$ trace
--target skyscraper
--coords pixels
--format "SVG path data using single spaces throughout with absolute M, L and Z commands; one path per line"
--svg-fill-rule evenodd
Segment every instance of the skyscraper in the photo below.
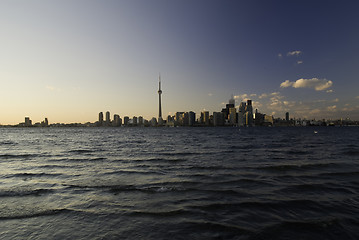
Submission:
M 247 115 L 246 116 L 246 125 L 249 126 L 253 126 L 253 115 L 252 100 L 247 100 L 246 110 L 245 108 L 245 110 Z
M 100 112 L 99 115 L 99 126 L 102 126 L 103 124 L 103 112 Z
M 161 96 L 162 92 L 161 87 L 161 78 L 159 74 L 159 88 L 158 92 L 159 96 L 159 113 L 158 118 L 160 122 L 160 119 L 162 119 L 162 115 L 161 100 Z
M 110 118 L 110 113 L 108 110 L 106 113 L 106 125 L 109 126 L 111 121 Z

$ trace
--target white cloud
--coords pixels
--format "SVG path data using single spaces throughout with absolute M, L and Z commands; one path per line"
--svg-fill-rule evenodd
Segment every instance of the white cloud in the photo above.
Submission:
M 329 80 L 325 79 L 311 78 L 313 79 L 305 79 L 301 78 L 303 79 L 299 79 L 294 82 L 287 80 L 286 81 L 281 83 L 280 86 L 282 88 L 292 87 L 295 88 L 312 88 L 316 90 L 317 91 L 322 91 L 329 88 L 333 85 L 333 82 Z
M 257 108 L 258 110 L 263 107 L 263 104 L 257 101 L 253 101 L 253 103 L 252 101 L 253 107 Z
M 55 87 L 51 86 L 46 86 L 46 90 L 47 89 L 51 91 L 54 91 L 55 89 Z
M 45 88 L 50 91 L 62 92 L 60 91 L 63 91 L 59 88 L 53 86 L 47 85 Z
M 298 56 L 302 54 L 302 52 L 297 50 L 289 52 L 288 51 L 287 56 Z
M 282 58 L 282 54 L 280 52 L 278 55 L 278 58 Z
M 278 92 L 274 92 L 269 95 L 273 96 L 277 96 L 281 93 Z
M 244 101 L 250 98 L 247 98 L 250 96 L 247 94 L 241 94 L 243 95 L 238 95 L 234 96 L 234 99 L 237 99 L 241 101 Z
M 260 99 L 268 97 L 268 94 L 264 93 L 260 95 L 259 98 Z
M 310 111 L 310 114 L 317 114 L 321 112 L 321 110 L 319 109 L 314 109 Z
M 266 97 L 273 96 L 279 96 L 280 93 L 278 92 L 274 92 L 272 93 L 268 93 L 270 94 L 264 93 L 258 96 L 259 99 L 268 98 Z
M 297 61 L 297 63 L 298 65 L 303 63 L 303 61 L 301 60 L 299 61 Z
M 328 93 L 333 93 L 334 92 L 331 88 L 330 90 L 325 91 Z
M 294 83 L 289 81 L 289 80 L 285 80 L 287 81 L 281 83 L 280 86 L 282 88 L 284 88 L 291 87 L 293 84 Z
M 327 109 L 329 111 L 336 111 L 336 107 L 338 106 L 334 105 L 332 106 L 328 106 Z

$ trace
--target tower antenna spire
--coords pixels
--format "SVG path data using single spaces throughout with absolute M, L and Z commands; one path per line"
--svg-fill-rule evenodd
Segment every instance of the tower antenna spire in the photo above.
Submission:
M 161 100 L 161 96 L 162 92 L 161 87 L 161 76 L 159 72 L 159 88 L 158 92 L 159 96 L 159 113 L 158 115 L 159 121 L 162 120 L 162 115 Z

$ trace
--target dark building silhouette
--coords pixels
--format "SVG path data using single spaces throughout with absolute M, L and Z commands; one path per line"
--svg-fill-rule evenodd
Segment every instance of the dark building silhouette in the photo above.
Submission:
M 103 124 L 103 112 L 100 112 L 99 115 L 99 121 L 98 119 L 99 126 L 102 126 Z

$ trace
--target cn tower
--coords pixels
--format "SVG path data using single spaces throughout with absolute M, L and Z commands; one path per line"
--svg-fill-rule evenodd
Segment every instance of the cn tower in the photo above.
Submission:
M 162 119 L 162 115 L 161 100 L 161 96 L 162 92 L 161 87 L 161 77 L 159 74 L 159 88 L 158 92 L 159 96 L 159 112 L 158 116 L 159 120 Z

